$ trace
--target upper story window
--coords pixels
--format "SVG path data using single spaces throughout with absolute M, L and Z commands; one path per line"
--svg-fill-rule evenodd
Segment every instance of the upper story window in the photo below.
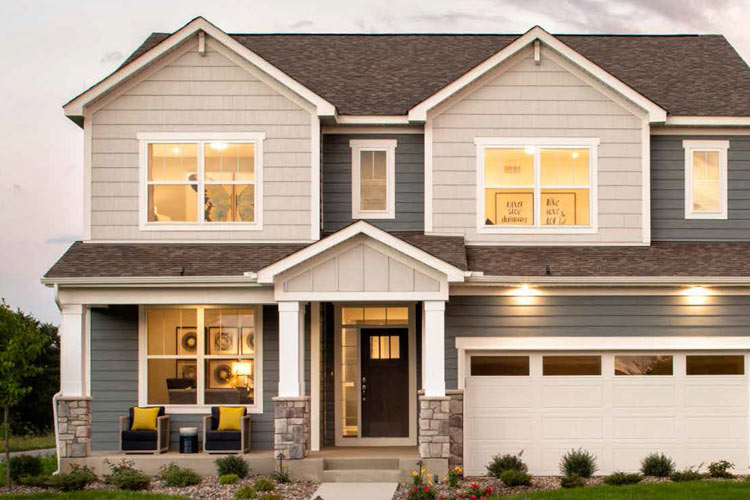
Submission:
M 588 232 L 596 229 L 596 173 L 597 139 L 521 139 L 477 138 L 478 229 L 482 232 L 558 232 L 568 230 L 574 232 Z
M 141 142 L 142 198 L 141 229 L 175 230 L 203 228 L 252 230 L 261 228 L 262 208 L 262 144 L 264 137 L 262 133 L 188 134 L 155 133 L 138 135 Z
M 370 139 L 368 140 L 351 140 L 350 145 L 352 149 L 352 218 L 359 219 L 395 219 L 395 150 L 397 141 L 390 139 Z
M 727 178 L 729 141 L 721 140 L 686 140 L 682 142 L 685 150 L 685 217 L 689 219 L 727 219 L 728 213 Z

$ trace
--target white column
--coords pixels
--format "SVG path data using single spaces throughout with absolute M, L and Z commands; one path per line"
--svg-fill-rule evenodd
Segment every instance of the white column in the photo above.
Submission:
M 85 374 L 84 368 L 85 364 L 84 347 L 84 341 L 83 306 L 79 304 L 67 304 L 61 306 L 62 317 L 59 329 L 60 341 L 60 382 L 62 396 L 81 397 L 85 396 L 84 380 Z
M 278 306 L 279 310 L 279 384 L 278 397 L 301 397 L 305 395 L 304 378 L 304 307 L 298 302 L 280 302 Z
M 321 310 L 319 302 L 311 302 L 311 352 L 310 357 L 311 363 L 310 370 L 311 420 L 310 433 L 311 451 L 316 451 L 320 450 L 320 414 L 321 358 Z
M 422 380 L 426 397 L 445 397 L 445 372 L 444 323 L 445 301 L 423 301 L 423 356 L 422 367 L 423 373 Z

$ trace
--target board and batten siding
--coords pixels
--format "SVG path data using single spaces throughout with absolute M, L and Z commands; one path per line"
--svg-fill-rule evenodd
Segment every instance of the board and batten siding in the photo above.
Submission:
M 127 414 L 128 408 L 138 404 L 138 305 L 91 309 L 91 388 L 92 404 L 91 449 L 95 451 L 117 451 L 119 442 L 118 433 L 119 417 Z M 274 410 L 272 398 L 278 393 L 279 361 L 278 330 L 278 308 L 274 305 L 263 306 L 263 413 L 251 415 L 251 447 L 256 450 L 273 449 Z M 198 426 L 202 441 L 202 412 L 195 414 L 170 414 L 171 448 L 176 449 L 178 445 L 179 427 Z M 305 350 L 306 366 L 310 367 L 310 326 L 308 305 L 305 329 Z M 309 370 L 305 371 L 306 386 L 309 387 Z
M 642 118 L 588 83 L 580 72 L 563 66 L 563 60 L 544 46 L 540 65 L 535 64 L 531 50 L 525 51 L 434 112 L 431 120 L 433 131 L 432 179 L 433 207 L 433 233 L 465 235 L 467 243 L 547 243 L 630 244 L 643 242 L 642 149 Z M 476 229 L 477 220 L 476 137 L 577 138 L 598 138 L 600 142 L 598 153 L 598 232 L 593 234 L 479 234 Z
M 197 38 L 193 38 L 157 64 L 111 97 L 106 97 L 93 113 L 91 126 L 91 239 L 96 240 L 180 239 L 202 240 L 206 239 L 284 241 L 309 240 L 311 233 L 311 112 L 259 79 L 260 71 L 254 68 L 255 74 L 231 59 L 226 49 L 210 38 L 204 57 L 197 53 Z M 263 229 L 255 231 L 227 231 L 205 230 L 181 231 L 139 231 L 139 132 L 222 132 L 264 132 L 263 183 Z
M 521 305 L 518 297 L 498 296 L 452 296 L 446 306 L 445 337 L 446 388 L 457 388 L 457 351 L 455 341 L 456 337 L 605 337 L 610 336 L 623 337 L 623 346 L 627 346 L 627 336 L 750 336 L 750 296 L 715 295 L 706 297 L 706 303 L 692 306 L 685 296 L 609 296 L 535 296 L 531 304 Z
M 323 231 L 335 231 L 353 222 L 352 215 L 352 150 L 350 146 L 350 139 L 394 139 L 398 142 L 395 151 L 395 219 L 367 219 L 368 222 L 386 231 L 424 231 L 424 134 L 325 134 L 323 138 L 322 203 Z
M 651 194 L 652 216 L 652 241 L 750 241 L 750 136 L 703 136 L 657 135 L 651 137 Z M 709 219 L 685 219 L 685 151 L 683 147 L 683 140 L 729 140 L 730 146 L 728 153 L 728 220 Z

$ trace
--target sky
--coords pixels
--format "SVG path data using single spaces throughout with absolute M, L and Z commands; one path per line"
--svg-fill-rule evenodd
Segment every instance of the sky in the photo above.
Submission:
M 200 0 L 5 0 L 0 3 L 0 33 L 1 51 L 0 93 L 5 99 L 0 125 L 0 294 L 13 308 L 18 307 L 44 321 L 57 322 L 59 318 L 52 291 L 40 284 L 40 278 L 74 240 L 82 239 L 83 133 L 62 113 L 61 105 L 115 69 L 152 31 L 173 32 L 200 14 L 226 32 L 399 33 L 522 33 L 537 24 L 554 33 L 723 33 L 746 61 L 750 61 L 750 0 L 429 0 L 425 1 L 363 0 Z

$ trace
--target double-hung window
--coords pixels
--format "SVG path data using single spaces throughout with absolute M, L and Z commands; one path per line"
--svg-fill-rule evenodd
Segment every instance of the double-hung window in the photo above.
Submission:
M 684 140 L 683 145 L 685 152 L 685 219 L 727 219 L 728 213 L 727 178 L 729 141 L 723 140 Z
M 597 139 L 521 139 L 477 138 L 477 198 L 478 202 L 477 223 L 479 232 L 522 232 L 591 231 L 596 229 L 596 189 Z
M 350 140 L 350 146 L 352 150 L 352 219 L 395 219 L 395 150 L 397 141 L 389 139 L 367 139 L 365 140 Z
M 144 133 L 138 135 L 141 145 L 142 192 L 141 197 L 141 228 L 146 229 L 194 229 L 199 228 L 252 230 L 261 228 L 262 208 L 262 146 L 264 138 L 264 133 L 222 133 L 200 134 Z

